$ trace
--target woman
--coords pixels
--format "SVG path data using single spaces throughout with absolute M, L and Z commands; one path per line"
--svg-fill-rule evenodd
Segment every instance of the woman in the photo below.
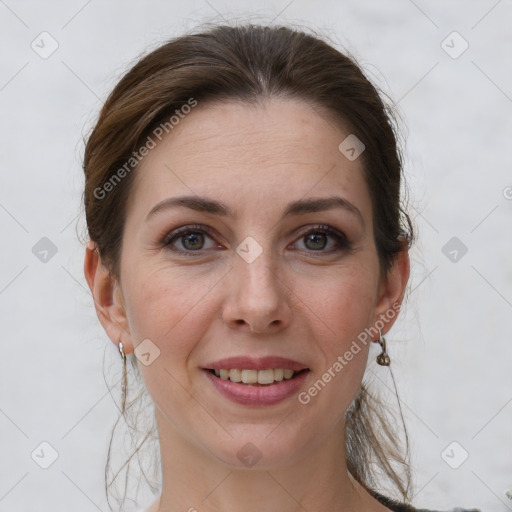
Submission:
M 409 277 L 408 251 L 413 239 L 412 225 L 400 199 L 402 165 L 390 111 L 354 61 L 314 36 L 289 29 L 249 26 L 234 27 L 221 26 L 170 41 L 140 60 L 117 85 L 104 106 L 85 149 L 85 208 L 90 241 L 86 250 L 84 270 L 100 321 L 111 340 L 118 346 L 126 371 L 127 354 L 138 369 L 155 407 L 162 471 L 161 495 L 149 510 L 162 512 L 197 511 L 411 511 L 409 466 L 380 404 L 363 383 L 370 345 L 376 341 L 382 350 L 376 361 L 385 368 L 390 364 L 384 337 L 398 316 Z M 379 490 L 376 466 L 402 497 L 394 500 Z M 122 392 L 126 402 L 126 376 Z

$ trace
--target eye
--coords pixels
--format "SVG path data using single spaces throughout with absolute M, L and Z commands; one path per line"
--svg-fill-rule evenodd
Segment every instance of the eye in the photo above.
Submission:
M 302 234 L 298 242 L 302 241 L 309 252 L 320 252 L 329 253 L 339 251 L 343 249 L 349 249 L 350 245 L 345 235 L 337 230 L 328 226 L 320 225 Z M 330 238 L 334 240 L 333 246 L 325 250 L 328 244 L 328 239 Z
M 213 240 L 213 232 L 208 226 L 192 225 L 190 226 L 185 226 L 166 235 L 162 241 L 162 246 L 176 253 L 192 256 L 196 253 L 200 253 L 203 250 L 223 248 Z M 319 225 L 303 233 L 295 244 L 303 241 L 305 248 L 298 248 L 307 252 L 317 252 L 323 254 L 328 254 L 345 250 L 349 250 L 351 246 L 345 235 L 332 227 L 324 225 Z M 208 238 L 211 242 L 210 247 L 205 247 L 205 243 Z M 329 248 L 328 245 L 329 238 L 334 241 Z
M 213 241 L 211 236 L 211 231 L 208 227 L 196 225 L 194 226 L 186 226 L 175 231 L 166 236 L 162 242 L 162 245 L 171 250 L 179 253 L 196 252 L 205 249 L 204 245 L 207 238 Z M 216 243 L 212 243 L 211 248 L 219 247 Z M 181 248 L 173 246 L 177 243 L 182 246 Z

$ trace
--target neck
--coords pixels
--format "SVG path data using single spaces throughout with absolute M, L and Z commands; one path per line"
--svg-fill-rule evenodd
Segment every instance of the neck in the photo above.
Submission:
M 160 512 L 240 512 L 260 512 L 264 510 L 278 510 L 282 512 L 322 512 L 329 510 L 340 512 L 355 512 L 361 510 L 379 510 L 378 504 L 347 471 L 345 447 L 344 424 L 340 424 L 323 443 L 283 463 L 275 461 L 268 467 L 258 469 L 258 464 L 246 469 L 226 464 L 203 449 L 188 442 L 157 409 L 157 421 L 159 432 L 162 467 L 162 491 L 160 499 L 151 509 Z

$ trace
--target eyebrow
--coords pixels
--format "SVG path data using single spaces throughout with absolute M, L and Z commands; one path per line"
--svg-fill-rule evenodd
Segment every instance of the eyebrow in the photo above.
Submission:
M 360 221 L 363 226 L 365 226 L 365 222 L 360 210 L 352 203 L 346 199 L 339 196 L 330 196 L 321 198 L 301 199 L 288 204 L 282 216 L 283 219 L 290 216 L 294 216 L 309 213 L 330 210 L 336 208 L 341 208 L 355 215 Z M 234 213 L 228 206 L 220 201 L 193 195 L 168 198 L 156 204 L 147 215 L 146 221 L 156 213 L 169 209 L 179 207 L 185 207 L 197 211 L 227 217 L 227 216 L 234 217 Z

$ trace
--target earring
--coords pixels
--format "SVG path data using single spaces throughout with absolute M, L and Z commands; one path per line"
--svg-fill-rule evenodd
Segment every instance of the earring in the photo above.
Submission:
M 377 356 L 376 360 L 379 365 L 385 366 L 389 366 L 391 361 L 390 362 L 390 358 L 386 352 L 386 341 L 384 337 L 383 338 L 381 330 L 379 327 L 379 339 L 378 341 L 382 349 L 382 353 Z
M 123 344 L 121 341 L 119 341 L 118 346 L 119 351 L 122 358 L 124 364 L 126 361 L 126 355 L 124 351 Z
M 122 388 L 123 396 L 124 397 L 125 397 L 127 385 L 127 380 L 126 359 L 126 355 L 124 351 L 123 345 L 124 344 L 120 341 L 119 340 L 118 347 L 123 363 Z M 123 401 L 123 407 L 124 405 L 124 399 Z

